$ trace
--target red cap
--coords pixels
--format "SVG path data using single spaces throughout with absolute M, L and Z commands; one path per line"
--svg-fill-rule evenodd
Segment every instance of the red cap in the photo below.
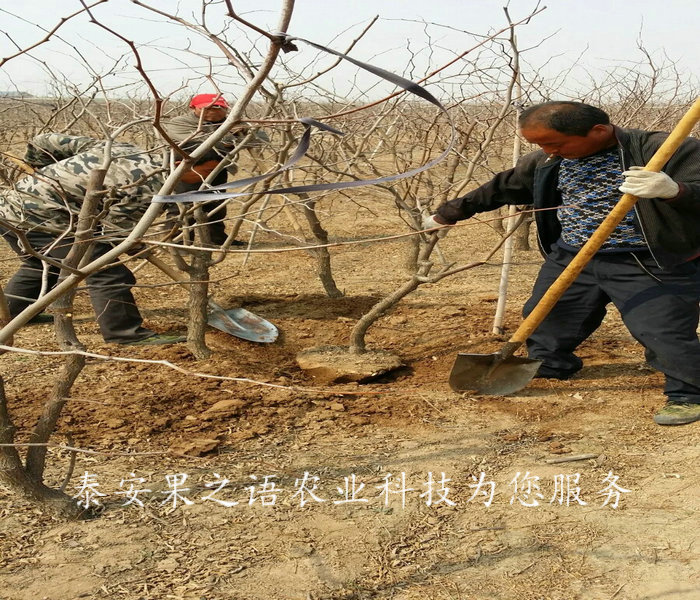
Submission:
M 200 94 L 193 97 L 190 103 L 190 108 L 211 107 L 218 107 L 229 108 L 229 106 L 225 99 L 219 94 Z

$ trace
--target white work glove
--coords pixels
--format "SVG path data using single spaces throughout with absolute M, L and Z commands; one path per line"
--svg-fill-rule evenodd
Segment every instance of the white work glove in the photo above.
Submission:
M 446 236 L 449 230 L 448 226 L 444 224 L 439 222 L 435 219 L 435 215 L 429 215 L 423 217 L 422 222 L 422 229 L 425 230 L 439 228 L 443 228 L 436 231 L 432 231 L 429 233 L 434 233 L 438 235 L 438 237 L 442 237 Z
M 673 198 L 678 195 L 680 189 L 678 184 L 666 174 L 662 172 L 643 171 L 641 167 L 633 166 L 629 170 L 622 173 L 625 179 L 619 190 L 624 193 L 628 193 L 640 198 L 659 198 L 666 199 Z

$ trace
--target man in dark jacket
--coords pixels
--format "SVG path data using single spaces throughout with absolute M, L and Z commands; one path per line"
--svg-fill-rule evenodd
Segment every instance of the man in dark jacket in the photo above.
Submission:
M 543 361 L 537 376 L 566 380 L 582 368 L 582 361 L 573 352 L 600 326 L 609 303 L 616 305 L 629 331 L 645 348 L 647 362 L 665 374 L 667 403 L 654 417 L 656 424 L 678 425 L 700 420 L 700 342 L 697 335 L 700 295 L 700 140 L 687 138 L 659 174 L 641 170 L 664 140 L 666 133 L 621 129 L 611 124 L 608 115 L 597 107 L 575 102 L 548 102 L 523 110 L 519 123 L 524 138 L 542 149 L 524 156 L 513 169 L 497 174 L 492 180 L 464 196 L 443 204 L 424 224 L 425 228 L 440 227 L 507 204 L 534 205 L 540 247 L 546 259 L 523 313 L 528 314 L 621 197 L 620 192 L 635 194 L 639 200 L 527 342 L 529 357 Z
M 226 100 L 220 94 L 200 94 L 193 97 L 189 106 L 192 111 L 164 123 L 165 131 L 172 140 L 189 152 L 195 150 L 199 145 L 203 141 L 217 129 L 226 118 L 229 106 Z M 226 210 L 220 210 L 216 214 L 207 217 L 209 238 L 212 244 L 216 246 L 222 245 L 228 237 L 225 231 Z M 231 148 L 235 146 L 236 134 L 227 134 L 200 162 L 215 168 Z M 198 190 L 205 179 L 195 175 L 190 179 L 184 178 L 178 184 L 175 191 L 179 193 Z M 227 179 L 227 170 L 223 168 L 210 184 L 219 185 L 225 183 Z M 205 210 L 210 211 L 216 207 L 210 203 Z M 235 164 L 228 168 L 235 169 Z
M 229 106 L 226 100 L 219 94 L 197 94 L 191 100 L 189 106 L 190 112 L 165 122 L 164 127 L 166 134 L 187 152 L 192 152 L 215 131 L 216 131 L 227 118 Z M 198 169 L 181 179 L 175 191 L 179 193 L 199 190 L 207 175 L 212 172 L 230 151 L 243 143 L 249 131 L 247 126 L 239 124 L 219 141 L 209 153 L 199 159 L 202 169 Z M 212 202 L 207 205 L 207 214 L 208 234 L 212 245 L 221 246 L 227 239 L 225 228 L 226 212 L 224 207 L 216 210 L 220 203 Z M 215 186 L 226 183 L 228 173 L 235 174 L 237 168 L 234 162 L 229 162 L 228 166 L 220 171 L 209 184 Z M 245 148 L 260 146 L 270 140 L 264 132 L 256 131 L 253 140 L 246 142 Z M 231 245 L 245 245 L 241 241 L 233 240 Z

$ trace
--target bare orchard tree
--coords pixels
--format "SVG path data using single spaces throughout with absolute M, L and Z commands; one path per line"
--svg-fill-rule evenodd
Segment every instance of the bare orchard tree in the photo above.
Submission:
M 468 188 L 488 178 L 511 160 L 503 152 L 513 137 L 512 121 L 514 92 L 518 75 L 518 68 L 503 69 L 493 57 L 509 65 L 512 59 L 499 35 L 505 33 L 511 35 L 514 28 L 522 23 L 509 23 L 508 27 L 488 38 L 477 41 L 473 57 L 462 53 L 458 72 L 462 77 L 443 73 L 443 83 L 456 78 L 460 80 L 461 99 L 448 108 L 458 134 L 445 168 L 424 171 L 413 177 L 374 185 L 373 193 L 391 197 L 401 219 L 415 232 L 421 232 L 423 216 L 439 203 L 459 195 Z M 326 144 L 311 154 L 316 163 L 322 164 L 339 178 L 366 179 L 382 178 L 387 173 L 401 173 L 426 163 L 440 154 L 450 138 L 450 125 L 442 113 L 405 97 L 387 98 L 386 102 L 341 112 L 345 118 L 334 123 L 354 134 L 325 140 Z M 446 277 L 481 265 L 492 258 L 517 227 L 505 234 L 482 259 L 463 264 L 448 262 L 439 254 L 439 267 L 431 256 L 439 243 L 436 234 L 417 233 L 408 235 L 408 277 L 402 284 L 371 308 L 355 325 L 350 335 L 347 364 L 354 370 L 358 368 L 358 356 L 366 356 L 368 372 L 380 372 L 383 352 L 367 349 L 366 338 L 367 330 L 402 299 L 425 283 L 436 283 Z M 301 352 L 298 358 L 303 367 L 313 369 L 324 363 L 338 373 L 343 348 L 322 348 Z M 354 192 L 347 195 L 362 208 L 371 212 L 371 196 L 366 199 Z M 430 75 L 441 73 L 441 68 Z
M 484 49 L 462 68 L 478 78 L 475 85 L 478 94 L 469 102 L 460 102 L 450 108 L 459 134 L 455 148 L 447 161 L 447 175 L 443 169 L 438 177 L 430 171 L 386 189 L 392 195 L 399 211 L 412 229 L 420 231 L 422 218 L 431 208 L 446 200 L 460 195 L 467 188 L 501 167 L 507 159 L 502 154 L 502 149 L 507 146 L 503 140 L 513 135 L 511 127 L 514 95 L 519 77 L 518 63 L 513 63 L 513 54 L 517 60 L 517 47 L 505 45 L 495 35 L 488 53 Z M 369 327 L 407 295 L 425 283 L 436 283 L 444 278 L 482 264 L 494 256 L 496 252 L 518 228 L 514 224 L 484 259 L 464 265 L 457 265 L 441 260 L 442 266 L 435 270 L 432 255 L 439 241 L 436 234 L 412 235 L 413 249 L 408 279 L 361 318 L 350 333 L 350 353 L 358 354 L 366 351 L 365 337 Z M 425 124 L 421 126 L 413 120 L 404 135 L 420 135 L 419 139 L 392 140 L 391 147 L 415 147 L 434 152 L 440 139 L 444 139 L 445 124 L 425 114 Z M 495 68 L 492 59 L 493 52 L 511 67 L 508 78 L 487 97 L 478 91 L 488 83 L 493 85 L 491 69 Z M 515 28 L 523 23 L 510 22 L 506 30 L 512 41 Z M 431 137 L 430 133 L 443 128 L 443 136 Z M 490 57 L 489 68 L 481 68 L 486 56 Z M 395 166 L 406 168 L 405 164 Z
M 43 413 L 29 438 L 27 454 L 23 459 L 16 444 L 16 430 L 10 416 L 11 399 L 7 397 L 1 376 L 0 386 L 0 480 L 21 495 L 61 515 L 76 516 L 82 512 L 73 500 L 63 492 L 44 484 L 47 446 L 62 410 L 69 398 L 72 386 L 85 364 L 84 347 L 78 339 L 72 325 L 72 303 L 76 286 L 91 274 L 111 264 L 126 252 L 148 239 L 146 233 L 162 212 L 162 205 L 151 204 L 139 222 L 112 250 L 96 259 L 89 257 L 95 230 L 104 211 L 105 195 L 100 193 L 101 184 L 110 167 L 111 155 L 108 144 L 127 128 L 117 127 L 110 131 L 107 123 L 114 118 L 114 107 L 108 105 L 107 115 L 111 115 L 105 122 L 98 119 L 103 136 L 107 141 L 103 162 L 91 172 L 90 183 L 72 234 L 75 241 L 66 259 L 60 263 L 61 271 L 59 283 L 18 315 L 11 319 L 3 296 L 0 311 L 4 327 L 0 331 L 0 345 L 11 343 L 15 333 L 31 319 L 49 306 L 54 313 L 57 339 L 66 356 L 64 367 L 57 373 L 53 392 L 47 400 Z M 159 194 L 168 195 L 184 171 L 212 147 L 241 116 L 243 111 L 265 79 L 284 43 L 283 37 L 254 29 L 268 40 L 268 50 L 263 62 L 243 90 L 224 125 L 190 155 L 185 155 L 179 166 L 164 179 Z M 63 19 L 39 44 L 48 43 L 63 23 L 83 13 L 87 14 L 94 25 L 121 40 L 136 60 L 136 69 L 151 92 L 155 110 L 155 124 L 158 128 L 162 112 L 162 99 L 142 64 L 136 44 L 125 36 L 103 24 L 92 11 L 97 2 L 91 6 L 83 3 L 83 10 Z M 205 284 L 194 293 L 195 298 L 207 299 L 208 258 L 196 253 L 193 262 L 193 276 Z M 281 5 L 278 31 L 285 31 L 292 14 L 293 0 L 284 0 Z M 189 339 L 193 352 L 204 354 L 203 329 Z M 89 115 L 94 100 L 85 101 L 78 97 L 76 101 Z M 193 305 L 193 312 L 206 316 L 206 301 Z M 229 4 L 228 18 L 249 27 L 254 26 L 240 20 Z M 36 44 L 2 60 L 1 64 L 26 53 Z M 39 256 L 43 261 L 51 261 L 47 257 Z
M 60 490 L 56 490 L 45 485 L 44 474 L 49 439 L 55 428 L 63 408 L 70 396 L 70 390 L 85 365 L 84 346 L 77 337 L 72 320 L 75 288 L 71 288 L 51 304 L 56 336 L 61 350 L 67 353 L 62 367 L 57 374 L 54 387 L 45 404 L 41 416 L 31 432 L 24 464 L 19 453 L 13 445 L 15 428 L 10 417 L 4 385 L 0 376 L 0 451 L 3 458 L 3 467 L 0 471 L 0 480 L 22 494 L 42 504 L 47 504 L 53 512 L 66 516 L 78 516 L 81 512 L 79 506 Z M 90 172 L 85 197 L 78 215 L 72 245 L 66 257 L 60 264 L 60 277 L 65 277 L 69 274 L 80 274 L 81 263 L 89 262 L 104 196 L 102 192 L 104 180 L 112 160 L 110 145 L 121 130 L 117 130 L 106 143 L 101 164 Z M 9 320 L 3 329 L 9 329 L 11 335 L 16 329 Z M 3 296 L 4 314 L 10 316 Z M 21 230 L 14 230 L 17 235 L 23 237 Z M 31 245 L 26 242 L 25 247 L 30 250 Z

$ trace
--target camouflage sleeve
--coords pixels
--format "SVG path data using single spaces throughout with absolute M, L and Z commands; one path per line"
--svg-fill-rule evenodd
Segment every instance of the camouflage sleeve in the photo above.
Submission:
M 163 122 L 164 129 L 168 136 L 188 152 L 192 152 L 215 131 L 222 123 L 200 123 L 198 118 L 191 114 L 188 114 Z M 211 160 L 226 155 L 228 151 L 239 143 L 248 131 L 246 126 L 238 124 L 234 130 L 226 134 L 214 147 L 210 153 L 199 160 Z
M 125 156 L 116 158 L 111 166 L 105 181 L 105 186 L 109 191 L 105 203 L 108 208 L 107 213 L 102 222 L 105 230 L 114 232 L 119 231 L 126 232 L 130 231 L 143 214 L 154 196 L 162 187 L 164 179 L 163 171 L 159 163 L 154 157 L 142 152 L 136 155 Z
M 49 133 L 36 136 L 28 142 L 27 150 L 24 157 L 25 162 L 35 168 L 40 168 L 74 156 L 79 153 L 104 143 L 105 142 L 84 136 L 74 136 L 65 134 Z

